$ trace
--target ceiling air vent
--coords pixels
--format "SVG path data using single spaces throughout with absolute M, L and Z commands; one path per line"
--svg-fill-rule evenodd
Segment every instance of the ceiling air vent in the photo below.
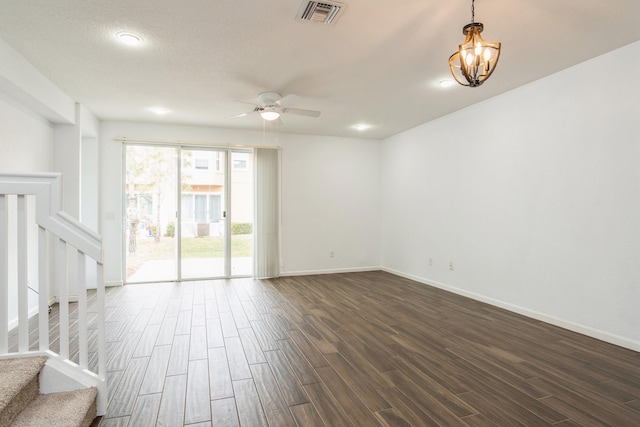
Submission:
M 302 4 L 298 17 L 299 20 L 317 22 L 327 24 L 331 24 L 335 22 L 345 7 L 345 5 L 337 2 L 325 2 L 309 1 Z

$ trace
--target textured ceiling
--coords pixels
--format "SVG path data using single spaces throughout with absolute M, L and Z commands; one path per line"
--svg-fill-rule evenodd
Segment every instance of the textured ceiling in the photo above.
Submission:
M 177 123 L 260 130 L 263 121 L 256 115 L 233 119 L 226 118 L 252 108 L 235 100 L 257 102 L 258 93 L 268 91 L 298 95 L 286 106 L 323 111 L 319 118 L 286 115 L 278 131 L 305 134 L 384 138 L 509 90 L 640 39 L 640 1 L 634 0 L 477 0 L 476 20 L 485 24 L 484 38 L 503 43 L 502 55 L 495 73 L 481 88 L 440 88 L 437 82 L 449 77 L 448 58 L 463 40 L 462 27 L 470 21 L 470 0 L 348 0 L 346 10 L 333 26 L 295 20 L 301 0 L 136 0 L 38 0 L 18 1 L 0 0 L 0 36 L 76 101 L 82 103 L 101 119 Z M 144 37 L 144 45 L 134 48 L 123 46 L 113 40 L 117 31 L 132 31 Z M 159 117 L 148 110 L 158 105 L 171 111 Z M 361 122 L 372 126 L 361 133 L 351 127 Z

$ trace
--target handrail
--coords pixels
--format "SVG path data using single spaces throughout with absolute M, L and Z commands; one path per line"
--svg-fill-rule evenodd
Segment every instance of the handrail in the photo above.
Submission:
M 39 311 L 38 342 L 39 352 L 56 359 L 58 366 L 64 366 L 65 375 L 71 375 L 78 383 L 98 388 L 98 415 L 104 414 L 107 400 L 106 383 L 105 292 L 103 273 L 103 257 L 101 236 L 62 210 L 62 175 L 58 173 L 37 173 L 33 174 L 0 174 L 0 355 L 21 355 L 33 352 L 29 347 L 29 317 Z M 96 305 L 97 330 L 90 332 L 88 327 L 89 311 L 87 300 L 87 268 L 96 268 Z M 59 302 L 59 348 L 53 350 L 49 339 L 48 308 L 51 297 Z M 9 348 L 9 303 L 18 307 L 16 318 L 12 319 L 17 325 L 18 342 L 17 349 Z M 29 305 L 28 288 L 37 280 L 39 302 L 37 307 Z M 69 302 L 77 296 L 72 293 L 77 292 L 78 320 L 71 320 L 69 314 Z M 69 343 L 78 336 L 78 348 L 73 360 Z M 29 265 L 37 260 L 37 279 Z M 97 348 L 89 349 L 89 341 L 97 341 Z M 93 349 L 97 355 L 97 360 L 89 354 Z M 87 263 L 87 259 L 95 260 L 95 266 Z M 37 229 L 37 240 L 33 233 L 33 228 Z M 37 253 L 32 247 L 36 239 Z

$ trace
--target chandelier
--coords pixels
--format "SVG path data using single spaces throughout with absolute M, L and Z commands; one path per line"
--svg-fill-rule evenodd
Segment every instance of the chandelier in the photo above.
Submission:
M 501 42 L 487 42 L 479 35 L 483 30 L 483 23 L 475 23 L 475 9 L 474 4 L 475 0 L 472 0 L 472 18 L 471 23 L 463 26 L 463 33 L 466 37 L 464 42 L 459 47 L 458 51 L 453 54 L 449 59 L 450 70 L 453 76 L 458 83 L 464 86 L 475 87 L 479 86 L 491 76 L 497 64 L 500 54 Z

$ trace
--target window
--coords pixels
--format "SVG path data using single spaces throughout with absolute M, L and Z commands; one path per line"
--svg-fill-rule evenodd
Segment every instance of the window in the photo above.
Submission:
M 198 169 L 205 170 L 209 169 L 209 160 L 205 158 L 196 158 L 195 161 L 195 168 Z
M 233 158 L 232 156 L 233 164 L 233 169 L 236 170 L 245 170 L 248 168 L 248 164 L 249 154 L 247 153 L 233 153 Z
M 213 223 L 214 222 L 219 222 L 222 218 L 222 210 L 221 195 L 209 195 L 209 221 Z
M 195 195 L 195 223 L 207 223 L 207 195 Z

